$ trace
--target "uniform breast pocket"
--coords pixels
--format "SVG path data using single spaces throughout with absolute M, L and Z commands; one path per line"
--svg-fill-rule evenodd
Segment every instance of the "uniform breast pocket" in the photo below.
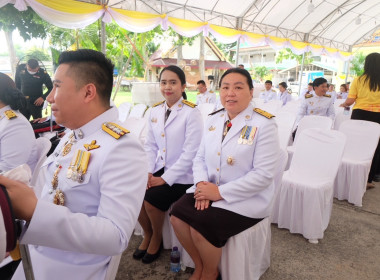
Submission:
M 66 176 L 64 182 L 65 186 L 61 186 L 65 189 L 68 189 L 86 187 L 86 184 L 87 186 L 89 182 L 91 177 L 91 173 L 90 172 L 86 172 L 86 174 L 82 175 L 76 174 L 70 171 L 67 171 L 65 175 Z

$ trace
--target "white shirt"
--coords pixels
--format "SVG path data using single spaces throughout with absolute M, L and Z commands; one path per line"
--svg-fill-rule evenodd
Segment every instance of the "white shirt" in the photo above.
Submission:
M 196 105 L 202 104 L 205 103 L 211 103 L 216 104 L 216 97 L 215 93 L 211 93 L 207 90 L 206 92 L 202 93 L 198 93 L 196 97 Z
M 171 112 L 165 124 L 164 122 L 166 109 L 166 101 L 152 108 L 150 116 L 148 120 L 148 133 L 145 145 L 145 149 L 148 156 L 149 172 L 154 173 L 164 167 L 164 174 L 161 176 L 170 187 L 173 183 L 184 184 L 193 184 L 192 162 L 199 147 L 202 135 L 203 126 L 203 122 L 201 114 L 197 108 L 193 108 L 183 103 L 181 98 L 178 102 L 171 107 Z
M 283 92 L 279 92 L 279 94 L 278 99 L 282 101 L 283 102 L 283 106 L 287 104 L 286 103 L 292 100 L 291 94 L 288 94 L 290 93 L 286 90 Z
M 269 90 L 265 90 L 265 89 L 260 92 L 260 96 L 259 97 L 264 100 L 264 103 L 268 102 L 269 100 L 273 100 L 277 99 L 277 95 L 276 91 L 272 88 Z
M 212 115 L 208 118 L 205 126 L 203 138 L 198 152 L 194 161 L 194 183 L 205 181 L 211 182 L 219 186 L 219 191 L 223 199 L 212 203 L 212 207 L 219 207 L 252 218 L 263 218 L 270 215 L 271 203 L 274 193 L 273 179 L 275 172 L 275 165 L 278 157 L 279 145 L 277 126 L 274 119 L 269 119 L 253 111 L 253 107 L 251 104 L 232 120 L 232 126 L 222 142 L 222 136 L 225 122 L 228 118 L 227 112 L 223 110 Z M 238 143 L 240 135 L 246 126 L 256 130 L 252 145 Z M 187 193 L 194 193 L 195 185 L 187 190 Z
M 331 96 L 329 97 L 325 95 L 323 96 L 317 96 L 316 94 L 311 97 L 303 99 L 305 100 L 301 103 L 297 116 L 296 123 L 298 124 L 299 121 L 306 115 L 312 115 L 325 116 L 329 117 L 334 121 L 335 116 L 334 101 L 332 97 Z
M 332 100 L 333 98 L 333 103 L 335 103 L 337 95 L 336 91 L 329 91 L 325 94 L 331 95 Z
M 29 225 L 21 242 L 38 246 L 29 246 L 35 278 L 39 280 L 96 279 L 104 279 L 111 256 L 120 254 L 126 249 L 137 220 L 143 202 L 147 181 L 147 172 L 146 155 L 139 141 L 130 133 L 120 137 L 118 140 L 102 130 L 102 124 L 107 121 L 118 123 L 118 114 L 115 106 L 89 122 L 79 129 L 84 136 L 81 140 L 79 130 L 73 130 L 77 140 L 73 145 L 70 152 L 65 156 L 57 153 L 64 145 L 73 131 L 68 131 L 53 154 L 50 155 L 43 165 L 46 182 Z M 77 150 L 84 150 L 84 144 L 90 144 L 94 139 L 100 147 L 92 150 L 87 172 L 82 183 L 67 178 L 68 167 Z M 59 206 L 52 204 L 54 193 L 50 194 L 51 182 L 58 165 L 62 166 L 58 176 L 58 186 L 65 194 L 65 206 Z M 20 264 L 13 279 L 24 279 L 22 264 Z
M 27 163 L 34 171 L 34 166 L 38 160 L 36 146 L 36 141 L 32 126 L 26 118 L 17 110 L 11 110 L 10 106 L 6 106 L 0 109 L 0 171 L 6 172 L 22 164 Z M 8 120 L 5 112 L 10 110 L 17 116 Z
M 341 99 L 347 99 L 348 95 L 348 92 L 340 92 L 337 94 L 337 98 L 338 97 Z

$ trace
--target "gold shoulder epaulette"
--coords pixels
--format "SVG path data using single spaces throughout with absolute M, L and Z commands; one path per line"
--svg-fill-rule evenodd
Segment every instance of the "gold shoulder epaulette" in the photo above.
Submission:
M 151 107 L 155 107 L 164 103 L 165 101 L 164 99 L 163 101 L 156 103 Z
M 325 94 L 324 97 L 332 98 L 331 97 L 331 95 L 327 94 Z
M 212 90 L 208 91 L 211 93 L 214 93 L 214 91 Z
M 199 93 L 201 92 L 197 92 L 197 95 L 201 94 Z
M 107 133 L 116 139 L 118 139 L 122 136 L 128 133 L 130 133 L 130 131 L 122 127 L 115 123 L 107 122 L 106 122 L 102 124 L 102 129 Z
M 258 108 L 254 108 L 254 111 L 259 114 L 269 119 L 274 118 L 272 117 L 276 117 L 274 115 L 270 114 L 270 113 Z
M 313 97 L 313 94 L 305 94 L 305 98 L 307 98 L 305 99 Z
M 272 89 L 271 90 L 272 92 L 276 92 L 276 90 Z
M 3 113 L 6 115 L 6 116 L 8 120 L 18 117 L 17 116 L 15 112 L 11 110 L 8 110 Z
M 183 103 L 188 106 L 194 108 L 197 106 L 197 105 L 191 102 L 186 100 L 182 100 L 182 104 Z
M 224 110 L 224 108 L 222 108 L 209 114 L 209 116 L 213 115 Z

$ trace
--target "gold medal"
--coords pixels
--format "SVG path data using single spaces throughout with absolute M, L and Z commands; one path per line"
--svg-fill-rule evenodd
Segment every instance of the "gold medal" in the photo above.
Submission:
M 66 156 L 69 152 L 70 154 L 71 149 L 73 145 L 72 143 L 67 143 L 64 147 L 62 153 L 63 156 Z
M 238 139 L 238 144 L 242 144 L 243 142 L 242 136 L 241 135 Z
M 54 197 L 53 202 L 54 204 L 64 206 L 65 201 L 65 197 L 63 192 L 59 189 L 57 189 Z

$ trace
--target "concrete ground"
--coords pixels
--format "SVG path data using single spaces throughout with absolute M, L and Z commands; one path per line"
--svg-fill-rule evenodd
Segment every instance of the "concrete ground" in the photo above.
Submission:
M 311 280 L 323 279 L 336 280 L 380 280 L 380 183 L 376 183 L 376 188 L 366 191 L 363 200 L 363 208 L 356 207 L 345 201 L 334 200 L 332 215 L 329 225 L 322 240 L 317 244 L 311 244 L 299 234 L 290 234 L 288 230 L 278 229 L 276 225 L 272 225 L 272 237 L 271 266 L 260 279 L 265 280 L 279 279 L 284 280 L 306 279 Z M 132 258 L 132 253 L 141 240 L 141 236 L 133 236 L 128 248 L 123 254 L 116 279 L 121 280 L 137 279 L 158 280 L 166 280 L 173 279 L 177 280 L 188 279 L 191 274 L 191 269 L 177 273 L 170 272 L 169 265 L 170 250 L 164 250 L 157 262 L 147 265 Z

